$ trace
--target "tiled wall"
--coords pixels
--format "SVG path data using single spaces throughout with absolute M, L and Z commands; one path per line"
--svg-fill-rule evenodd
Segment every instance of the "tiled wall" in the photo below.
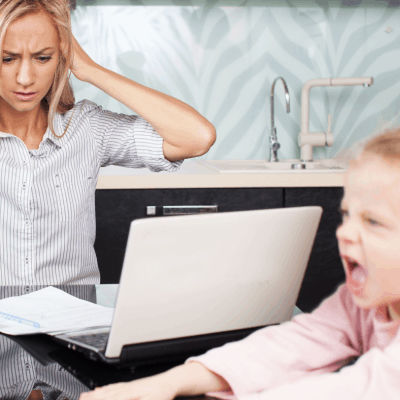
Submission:
M 300 128 L 301 88 L 307 80 L 315 78 L 372 76 L 375 82 L 369 89 L 360 86 L 346 87 L 313 88 L 310 93 L 310 131 L 326 131 L 328 114 L 332 114 L 333 147 L 314 148 L 314 158 L 329 158 L 356 141 L 368 136 L 377 126 L 394 118 L 400 111 L 400 6 L 395 6 L 396 2 L 351 0 L 341 1 L 317 0 L 304 1 L 234 0 L 151 0 L 147 1 L 121 0 L 78 0 L 76 10 L 71 12 L 73 33 L 83 48 L 95 62 L 140 83 L 184 101 L 196 109 L 214 124 L 217 130 L 217 142 L 202 159 L 269 159 L 270 109 L 271 84 L 276 77 L 283 76 L 289 88 L 291 112 L 286 114 L 283 86 L 279 81 L 275 88 L 275 123 L 280 148 L 279 159 L 299 158 L 300 154 L 297 139 Z M 95 87 L 71 77 L 77 101 L 87 98 L 114 112 L 129 114 L 133 112 Z

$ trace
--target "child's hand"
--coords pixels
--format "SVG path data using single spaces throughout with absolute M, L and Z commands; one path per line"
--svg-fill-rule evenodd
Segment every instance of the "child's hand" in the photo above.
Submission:
M 95 389 L 93 392 L 85 393 L 81 394 L 80 400 L 171 400 L 178 396 L 195 396 L 211 392 L 226 390 L 231 390 L 228 383 L 221 377 L 215 374 L 209 370 L 199 362 L 192 362 L 175 367 L 163 373 L 154 376 L 125 383 L 114 384 Z
M 167 380 L 163 374 L 160 374 L 155 376 L 124 383 L 119 383 L 97 388 L 93 392 L 81 393 L 80 400 L 108 400 L 112 399 L 119 400 L 171 400 L 175 398 L 178 393 L 171 383 Z

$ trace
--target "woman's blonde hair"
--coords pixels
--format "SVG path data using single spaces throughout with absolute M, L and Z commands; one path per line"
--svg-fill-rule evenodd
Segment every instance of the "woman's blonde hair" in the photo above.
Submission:
M 71 18 L 68 0 L 0 0 L 0 55 L 3 54 L 3 42 L 7 30 L 12 23 L 27 15 L 34 14 L 44 11 L 51 19 L 59 35 L 59 56 L 58 63 L 54 77 L 53 83 L 45 97 L 41 100 L 41 105 L 48 116 L 48 125 L 54 136 L 61 138 L 68 129 L 69 122 L 62 136 L 57 136 L 54 129 L 54 116 L 55 112 L 62 114 L 72 109 L 75 104 L 75 98 L 72 86 L 69 81 L 71 71 L 68 75 L 73 60 Z M 3 60 L 2 55 L 0 58 L 0 71 L 1 71 Z M 66 50 L 66 59 L 62 51 L 63 45 Z

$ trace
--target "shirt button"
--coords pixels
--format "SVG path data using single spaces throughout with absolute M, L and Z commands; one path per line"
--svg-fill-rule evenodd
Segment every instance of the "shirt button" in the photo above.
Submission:
M 27 218 L 25 221 L 26 225 L 29 225 L 29 220 Z
M 22 186 L 25 191 L 26 185 L 24 182 Z
M 28 286 L 25 287 L 25 292 L 28 293 L 29 293 L 30 287 Z
M 26 161 L 24 159 L 22 162 L 23 165 L 26 165 Z
M 26 369 L 30 370 L 28 369 L 30 369 L 30 364 L 28 363 L 25 364 Z
M 25 259 L 25 260 L 27 264 L 29 260 L 27 256 Z

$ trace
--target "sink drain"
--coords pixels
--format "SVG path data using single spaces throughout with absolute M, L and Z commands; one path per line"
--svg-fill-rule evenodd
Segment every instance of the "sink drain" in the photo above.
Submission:
M 306 169 L 306 164 L 300 163 L 296 163 L 291 165 L 291 169 Z

